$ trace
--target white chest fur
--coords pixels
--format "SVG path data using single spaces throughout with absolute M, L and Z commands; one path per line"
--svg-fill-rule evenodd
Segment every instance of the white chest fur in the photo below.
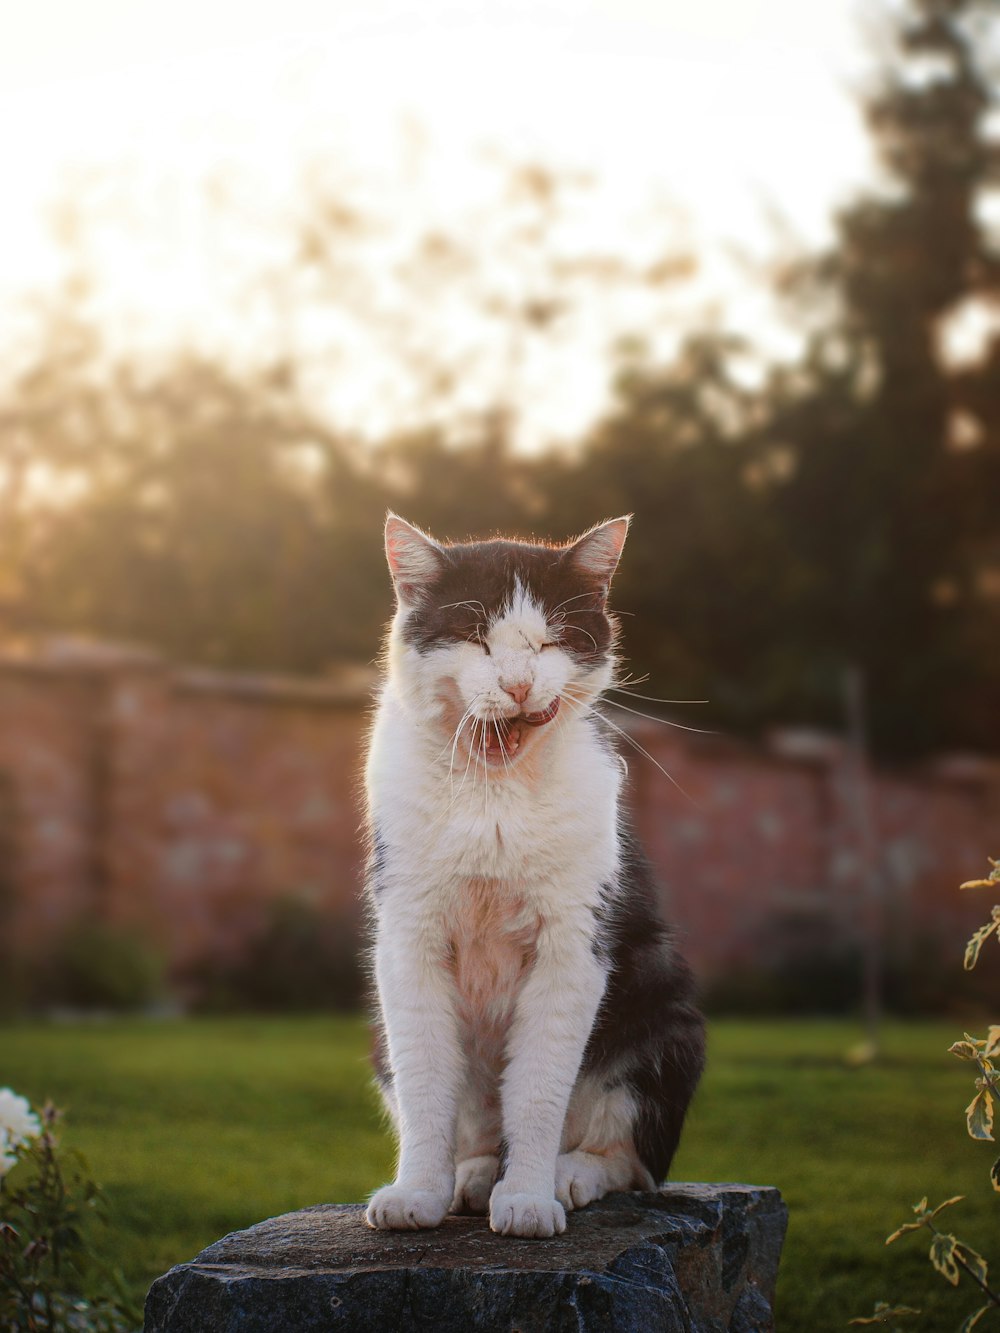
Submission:
M 389 850 L 385 876 L 385 902 L 433 898 L 443 913 L 458 910 L 463 885 L 493 881 L 515 895 L 530 909 L 548 920 L 594 902 L 595 893 L 614 876 L 617 864 L 617 806 L 621 772 L 617 759 L 605 750 L 588 721 L 570 716 L 559 723 L 533 765 L 524 764 L 506 774 L 486 773 L 474 764 L 452 771 L 438 736 L 417 724 L 388 690 L 380 703 L 372 735 L 367 774 L 370 815 L 374 829 Z

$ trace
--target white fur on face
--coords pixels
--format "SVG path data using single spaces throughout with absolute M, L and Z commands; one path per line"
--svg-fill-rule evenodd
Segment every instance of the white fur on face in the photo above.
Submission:
M 562 716 L 534 733 L 526 733 L 527 749 L 538 745 L 571 715 L 583 712 L 612 680 L 613 660 L 582 664 L 559 645 L 561 627 L 557 618 L 550 624 L 543 609 L 517 580 L 505 609 L 489 621 L 486 629 L 465 642 L 450 643 L 421 652 L 404 640 L 401 630 L 411 610 L 403 604 L 398 608 L 390 637 L 390 675 L 399 692 L 401 702 L 425 724 L 440 728 L 442 743 L 450 737 L 456 752 L 465 756 L 475 747 L 471 720 L 510 719 L 522 714 L 541 713 L 559 698 Z M 527 695 L 519 702 L 504 687 L 530 686 Z M 514 762 L 521 757 L 519 753 L 507 761 Z

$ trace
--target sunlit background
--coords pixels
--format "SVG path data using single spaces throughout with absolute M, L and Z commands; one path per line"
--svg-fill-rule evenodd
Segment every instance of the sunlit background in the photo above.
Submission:
M 948 876 L 976 872 L 997 802 L 1000 436 L 1000 36 L 995 8 L 978 0 L 901 0 L 881 5 L 767 3 L 491 4 L 40 4 L 7 23 L 0 46 L 0 611 L 8 724 L 3 767 L 12 950 L 25 961 L 83 922 L 153 934 L 181 999 L 200 996 L 188 973 L 231 964 L 276 904 L 331 917 L 342 957 L 353 956 L 359 854 L 353 786 L 389 592 L 379 534 L 387 507 L 449 539 L 503 532 L 561 540 L 616 512 L 636 515 L 615 593 L 624 622 L 626 694 L 608 698 L 608 722 L 633 751 L 633 805 L 704 972 L 752 968 L 765 936 L 777 960 L 820 953 L 876 1006 L 891 913 L 913 912 L 911 952 L 936 933 Z M 716 927 L 741 898 L 732 937 Z
M 517 402 L 519 441 L 529 448 L 576 439 L 607 404 L 608 354 L 617 336 L 640 334 L 668 350 L 698 319 L 752 334 L 759 351 L 788 356 L 800 345 L 774 311 L 761 269 L 781 247 L 828 243 L 832 208 L 871 173 L 871 152 L 853 95 L 872 54 L 851 6 L 717 0 L 686 10 L 670 4 L 262 4 L 249 7 L 96 3 L 38 7 L 21 17 L 0 54 L 3 173 L 7 181 L 0 274 L 8 295 L 84 273 L 95 285 L 88 305 L 114 348 L 135 356 L 184 345 L 245 364 L 293 353 L 317 412 L 374 439 L 405 426 Z M 527 284 L 546 292 L 554 263 L 595 265 L 589 281 L 565 272 L 555 294 L 578 303 L 563 327 L 512 352 L 514 303 Z M 303 230 L 343 261 L 336 292 L 307 289 Z M 535 220 L 515 178 L 526 167 L 552 172 L 561 190 Z M 463 382 L 443 396 L 426 362 Z M 455 245 L 458 254 L 427 249 L 433 239 Z
M 1000 817 L 1000 14 L 992 0 L 622 0 L 222 1 L 38 0 L 0 21 L 0 1002 L 30 1020 L 129 1010 L 169 1017 L 207 1064 L 210 1034 L 190 1013 L 356 1009 L 361 992 L 357 778 L 380 638 L 392 604 L 380 537 L 387 507 L 449 539 L 505 533 L 563 540 L 607 516 L 635 514 L 613 599 L 623 614 L 624 685 L 604 711 L 630 761 L 630 804 L 713 1014 L 838 1015 L 820 1044 L 863 1065 L 879 1052 L 889 1016 L 968 1011 L 996 994 L 995 975 L 961 978 L 961 949 L 983 910 L 954 887 L 985 869 Z M 793 1254 L 784 1328 L 819 1329 L 801 1244 Z M 128 1262 L 134 1283 L 201 1236 L 179 1204 L 176 1232 Z M 346 1196 L 367 1189 L 383 1140 L 368 1117 L 364 1165 L 337 1177 Z M 303 1158 L 297 1190 L 252 1203 L 258 1210 L 306 1203 L 316 1164 Z M 753 1174 L 755 1165 L 700 1156 L 685 1169 Z M 31 1062 L 38 1095 L 78 1092 Z M 220 1203 L 219 1227 L 255 1219 Z M 833 1301 L 856 1314 L 848 1282 Z M 787 1059 L 809 1062 L 810 1036 Z

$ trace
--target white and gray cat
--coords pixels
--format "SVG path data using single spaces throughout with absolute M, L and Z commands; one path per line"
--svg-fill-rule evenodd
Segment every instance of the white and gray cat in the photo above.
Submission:
M 617 626 L 605 603 L 629 526 L 626 517 L 601 524 L 565 547 L 500 540 L 443 545 L 392 514 L 386 524 L 386 550 L 397 598 L 366 771 L 370 850 L 367 884 L 374 924 L 374 969 L 381 1015 L 377 1078 L 400 1139 L 397 1178 L 372 1196 L 366 1218 L 376 1228 L 435 1227 L 450 1212 L 487 1213 L 495 1232 L 543 1238 L 565 1230 L 565 1213 L 614 1189 L 653 1188 L 667 1173 L 704 1060 L 704 1032 L 688 973 L 660 916 L 648 865 L 628 831 L 620 805 L 624 768 L 592 707 L 613 680 Z

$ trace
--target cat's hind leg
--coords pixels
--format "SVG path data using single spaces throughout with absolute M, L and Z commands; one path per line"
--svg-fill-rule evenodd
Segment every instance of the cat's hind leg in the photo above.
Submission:
M 499 1171 L 499 1156 L 491 1154 L 482 1154 L 459 1161 L 456 1165 L 456 1175 L 455 1194 L 449 1211 L 458 1214 L 485 1215 L 489 1210 L 489 1199 Z
M 490 1196 L 499 1172 L 500 1160 L 498 1153 L 501 1134 L 499 1098 L 496 1073 L 475 1049 L 470 1056 L 465 1083 L 459 1097 L 456 1140 L 456 1178 L 454 1195 L 450 1209 L 451 1213 L 481 1215 L 488 1213 Z
M 577 1083 L 569 1106 L 561 1151 L 556 1164 L 556 1197 L 566 1210 L 583 1207 L 614 1190 L 655 1188 L 652 1177 L 638 1156 L 634 1140 L 636 1105 L 633 1093 L 626 1085 L 608 1086 L 598 1077 L 583 1075 Z
M 636 1180 L 634 1149 L 630 1143 L 617 1146 L 606 1152 L 596 1153 L 580 1150 L 560 1154 L 556 1166 L 556 1197 L 567 1211 L 583 1207 L 612 1191 L 652 1187 Z

